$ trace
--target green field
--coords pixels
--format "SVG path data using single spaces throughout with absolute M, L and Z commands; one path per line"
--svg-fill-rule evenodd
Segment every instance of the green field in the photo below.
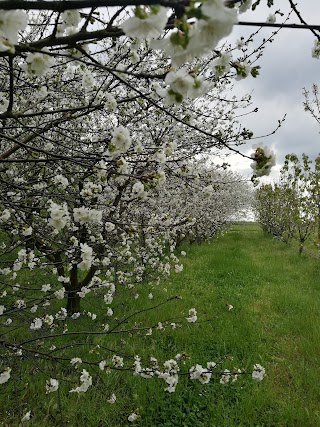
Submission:
M 248 373 L 256 362 L 266 367 L 267 377 L 258 384 L 244 374 L 237 382 L 220 385 L 218 376 L 205 386 L 182 375 L 174 394 L 163 391 L 166 385 L 163 380 L 134 377 L 131 372 L 114 372 L 101 374 L 96 369 L 95 386 L 82 395 L 68 394 L 72 385 L 68 380 L 68 367 L 61 364 L 60 378 L 65 379 L 58 392 L 45 395 L 45 380 L 53 373 L 30 357 L 19 369 L 19 387 L 14 386 L 18 378 L 0 386 L 0 413 L 6 414 L 0 418 L 0 426 L 19 426 L 19 415 L 31 409 L 35 415 L 26 425 L 36 426 L 117 427 L 133 425 L 126 420 L 131 412 L 138 411 L 139 417 L 134 425 L 142 427 L 268 427 L 313 427 L 320 426 L 320 371 L 319 366 L 320 344 L 320 261 L 268 236 L 264 235 L 258 225 L 250 223 L 232 226 L 224 235 L 203 244 L 182 247 L 188 253 L 184 261 L 184 270 L 154 290 L 154 304 L 171 295 L 181 296 L 149 314 L 151 324 L 159 319 L 175 321 L 183 326 L 176 329 L 168 328 L 148 336 L 144 333 L 127 337 L 112 337 L 112 341 L 107 343 L 105 337 L 94 337 L 90 343 L 100 345 L 97 354 L 105 346 L 122 345 L 125 353 L 156 357 L 162 360 L 173 358 L 178 352 L 187 354 L 185 370 L 196 363 L 204 365 L 212 360 L 231 370 L 237 367 Z M 190 307 L 196 307 L 199 321 L 191 325 L 184 321 Z M 106 402 L 113 391 L 118 398 L 113 406 Z M 139 299 L 134 302 L 136 309 L 143 308 Z M 235 308 L 228 310 L 230 304 Z

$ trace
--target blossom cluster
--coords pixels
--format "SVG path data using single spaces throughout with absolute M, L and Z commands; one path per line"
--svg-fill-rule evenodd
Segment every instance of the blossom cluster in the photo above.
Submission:
M 258 177 L 264 176 L 268 176 L 271 172 L 271 168 L 276 165 L 276 160 L 274 152 L 267 147 L 262 144 L 258 145 L 254 145 L 253 148 L 256 150 L 250 156 L 255 160 L 250 166 L 253 170 L 255 175 Z
M 170 56 L 173 66 L 179 66 L 197 57 L 204 55 L 216 47 L 220 40 L 230 34 L 234 25 L 237 20 L 237 10 L 225 7 L 223 0 L 210 0 L 203 4 L 201 9 L 195 16 L 199 17 L 191 24 L 185 21 L 185 30 L 178 29 L 171 33 L 170 36 L 161 40 L 154 40 L 151 46 L 156 49 L 161 49 Z M 128 19 L 122 24 L 122 28 L 126 35 L 133 38 L 144 39 L 142 38 L 156 39 L 163 31 L 167 23 L 168 11 L 162 7 L 151 8 L 150 12 L 138 6 L 135 10 L 135 16 Z M 189 14 L 192 15 L 192 9 Z
M 25 11 L 15 10 L 3 11 L 5 10 L 0 10 L 1 17 L 0 20 L 0 52 L 11 51 L 9 52 L 14 53 L 15 49 L 14 45 L 18 44 L 18 33 L 26 28 L 28 21 L 28 15 Z
M 70 393 L 77 393 L 86 392 L 88 389 L 92 384 L 92 377 L 84 368 L 80 377 L 80 379 L 81 385 L 75 388 L 70 390 Z

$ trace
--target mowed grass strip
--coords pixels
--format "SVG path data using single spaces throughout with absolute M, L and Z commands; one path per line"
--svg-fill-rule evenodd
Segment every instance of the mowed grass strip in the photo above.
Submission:
M 181 368 L 187 370 L 192 364 L 201 363 L 204 367 L 207 361 L 217 361 L 223 369 L 241 368 L 248 373 L 256 362 L 266 367 L 267 377 L 259 384 L 244 375 L 236 382 L 223 385 L 219 383 L 219 377 L 213 378 L 209 384 L 203 385 L 181 376 L 175 393 L 171 394 L 164 391 L 166 384 L 161 380 L 133 377 L 132 373 L 101 373 L 93 388 L 81 396 L 70 395 L 68 391 L 74 384 L 62 384 L 59 394 L 44 395 L 45 377 L 28 379 L 26 370 L 26 387 L 19 400 L 24 409 L 32 409 L 35 415 L 30 424 L 36 427 L 62 425 L 94 427 L 99 426 L 117 427 L 133 425 L 126 420 L 129 413 L 138 410 L 139 418 L 135 425 L 142 427 L 246 427 L 278 426 L 313 427 L 320 426 L 320 371 L 319 367 L 320 343 L 320 322 L 319 318 L 320 296 L 319 261 L 305 254 L 299 255 L 295 249 L 265 235 L 257 224 L 233 225 L 225 234 L 206 243 L 182 247 L 187 253 L 183 271 L 152 290 L 155 304 L 165 297 L 178 294 L 182 299 L 172 301 L 156 312 L 149 312 L 150 324 L 162 319 L 176 319 L 181 328 L 156 331 L 150 336 L 143 334 L 122 338 L 121 348 L 127 353 L 158 357 L 160 361 L 172 358 L 178 353 L 186 353 L 188 358 Z M 198 310 L 198 323 L 188 324 L 184 319 L 192 306 Z M 115 347 L 116 343 L 112 337 L 94 339 L 96 344 Z M 145 299 L 132 300 L 137 310 L 145 308 Z M 112 392 L 117 394 L 116 404 L 111 405 L 106 402 Z M 4 426 L 17 425 L 4 418 L 0 422 Z M 7 400 L 3 394 L 0 399 Z M 124 305 L 130 305 L 129 299 Z

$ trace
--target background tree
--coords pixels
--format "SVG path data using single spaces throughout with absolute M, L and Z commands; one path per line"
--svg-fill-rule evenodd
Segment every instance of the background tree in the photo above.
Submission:
M 306 154 L 303 154 L 301 161 L 296 155 L 292 154 L 286 156 L 284 164 L 280 172 L 281 176 L 279 183 L 272 185 L 266 185 L 257 190 L 256 196 L 258 216 L 265 230 L 281 238 L 285 241 L 294 238 L 298 240 L 300 253 L 302 252 L 305 243 L 312 235 L 319 220 L 319 157 L 316 158 L 312 169 L 312 162 Z
M 316 122 L 320 125 L 320 105 L 318 95 L 318 86 L 315 84 L 313 84 L 311 92 L 304 89 L 303 93 L 304 97 L 304 104 L 305 111 L 309 112 Z M 320 177 L 319 173 L 320 163 L 320 159 L 318 155 L 314 161 L 314 169 L 311 173 L 312 188 L 311 190 L 313 198 L 317 206 L 317 227 L 318 245 L 320 241 L 320 200 L 319 189 Z

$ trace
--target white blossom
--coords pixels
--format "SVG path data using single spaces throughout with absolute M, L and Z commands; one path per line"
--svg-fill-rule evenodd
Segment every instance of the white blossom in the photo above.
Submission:
M 165 82 L 168 86 L 169 85 L 171 90 L 179 94 L 183 97 L 187 97 L 193 87 L 194 81 L 193 77 L 189 74 L 185 68 L 182 68 L 177 71 L 171 71 L 166 75 Z
M 93 261 L 93 250 L 90 246 L 85 243 L 80 243 L 81 251 L 81 256 L 82 260 L 79 264 L 78 262 L 78 268 L 81 270 L 86 270 L 90 269 L 91 266 Z
M 28 23 L 28 15 L 25 11 L 17 10 L 11 10 L 7 11 L 3 10 L 0 10 L 0 53 L 8 50 L 14 53 L 14 45 L 18 43 L 18 32 L 25 29 Z
M 64 205 L 59 205 L 51 200 L 49 202 L 49 206 L 48 210 L 50 213 L 50 217 L 48 221 L 49 225 L 59 231 L 65 227 L 70 218 L 69 215 L 68 209 L 66 203 L 62 204 Z
M 0 216 L 0 220 L 1 222 L 5 222 L 9 219 L 11 215 L 9 210 L 8 209 L 4 209 L 1 213 Z
M 116 401 L 116 396 L 113 392 L 109 399 L 107 399 L 107 402 L 111 404 L 114 404 Z
M 87 313 L 88 317 L 89 317 L 93 320 L 95 320 L 97 317 L 97 315 L 93 313 L 89 312 Z
M 54 145 L 50 142 L 46 142 L 43 147 L 44 150 L 47 151 L 51 151 L 54 147 Z
M 108 112 L 112 112 L 116 110 L 117 106 L 117 102 L 115 98 L 112 94 L 108 93 L 107 93 L 105 94 L 104 95 L 105 108 Z
M 63 299 L 65 295 L 65 288 L 63 287 L 58 290 L 54 292 L 55 297 L 58 299 Z
M 102 218 L 102 211 L 95 209 L 91 209 L 87 207 L 82 206 L 82 207 L 73 209 L 73 213 L 74 221 L 81 223 L 79 224 L 90 223 L 100 223 Z
M 54 64 L 54 58 L 49 55 L 45 53 L 35 52 L 37 53 L 29 53 L 26 58 L 27 65 L 27 69 L 30 74 L 39 77 L 45 75 Z
M 60 174 L 58 175 L 57 175 L 53 178 L 53 182 L 56 184 L 61 185 L 62 188 L 66 188 L 69 184 L 69 182 L 67 178 Z
M 31 226 L 29 227 L 25 227 L 22 231 L 22 235 L 27 237 L 28 236 L 32 235 L 32 228 Z
M 35 313 L 38 309 L 38 304 L 37 306 L 36 304 L 32 306 L 30 310 L 31 313 Z
M 207 362 L 207 369 L 210 370 L 214 369 L 217 365 L 216 363 L 211 361 L 212 362 Z
M 47 379 L 46 384 L 46 393 L 49 393 L 57 391 L 59 386 L 59 381 L 56 379 L 50 378 L 49 382 Z
M 132 188 L 132 193 L 133 197 L 140 198 L 144 198 L 145 194 L 145 192 L 144 185 L 139 181 L 134 184 Z
M 114 224 L 110 222 L 106 222 L 105 225 L 105 227 L 106 231 L 110 232 L 114 230 L 115 228 L 115 224 Z M 107 258 L 108 260 L 110 259 L 108 258 Z
M 80 289 L 82 290 L 76 293 L 82 298 L 85 298 L 86 295 L 91 292 L 91 291 L 92 290 L 87 287 L 84 286 Z
M 102 188 L 101 184 L 97 184 L 90 181 L 86 181 L 84 184 L 83 188 L 80 193 L 81 195 L 82 196 L 88 198 L 94 197 L 98 194 L 102 192 Z
M 92 384 L 92 378 L 88 372 L 84 369 L 83 368 L 80 378 L 81 385 L 69 391 L 71 393 L 75 392 L 77 393 L 86 392 L 88 389 Z
M 99 362 L 99 369 L 103 371 L 105 368 L 105 366 L 107 362 L 104 360 L 103 360 Z
M 117 165 L 118 167 L 119 173 L 126 175 L 128 174 L 130 169 L 129 166 L 128 162 L 122 157 L 117 161 Z
M 18 309 L 22 309 L 26 308 L 26 304 L 24 300 L 21 300 L 19 299 L 15 301 L 15 305 Z
M 70 282 L 70 278 L 65 276 L 58 276 L 58 281 L 62 283 L 68 283 Z
M 164 163 L 166 160 L 166 153 L 165 155 L 164 151 L 156 151 L 154 155 L 154 160 L 160 163 Z
M 212 375 L 212 373 L 208 371 L 208 369 L 203 368 L 202 365 L 197 364 L 196 366 L 192 366 L 189 371 L 191 381 L 195 379 L 202 383 L 202 384 L 206 384 L 209 383 Z
M 62 308 L 55 314 L 55 318 L 58 320 L 65 320 L 67 316 L 67 311 L 64 307 L 60 307 Z
M 259 364 L 255 364 L 253 368 L 252 376 L 253 380 L 258 381 L 262 381 L 265 375 L 265 368 L 263 367 Z
M 9 105 L 9 101 L 10 100 L 6 99 L 5 94 L 1 94 L 0 92 L 0 112 L 2 113 L 6 111 L 7 111 L 7 109 Z M 1 40 L 0 38 L 0 42 L 1 44 Z
M 183 265 L 181 264 L 182 265 L 177 265 L 177 264 L 174 266 L 175 272 L 179 273 L 178 272 L 184 271 L 183 270 Z
M 235 64 L 237 73 L 236 80 L 241 80 L 249 76 L 251 72 L 252 68 L 248 62 L 247 61 L 239 62 L 241 61 L 237 61 L 233 64 Z
M 71 318 L 75 320 L 75 319 L 79 318 L 81 314 L 79 313 L 81 312 L 75 312 L 77 313 L 73 313 L 71 316 Z
M 85 72 L 83 72 L 82 79 L 82 85 L 84 89 L 88 91 L 88 90 L 92 89 L 95 84 L 95 79 L 93 74 L 92 74 L 87 68 Z
M 113 130 L 111 140 L 108 146 L 107 155 L 113 158 L 117 157 L 122 154 L 126 152 L 127 152 L 131 145 L 131 138 L 129 132 L 129 130 L 123 126 L 119 126 Z
M 214 69 L 215 74 L 217 77 L 221 76 L 226 73 L 230 70 L 230 63 L 232 59 L 232 58 L 231 54 L 221 52 L 219 56 L 214 60 L 212 64 Z
M 239 50 L 240 50 L 245 46 L 245 42 L 243 38 L 239 38 L 241 39 L 236 40 L 235 45 L 235 47 Z
M 255 150 L 252 154 L 251 152 L 251 156 L 255 161 L 249 165 L 253 170 L 255 175 L 259 177 L 263 176 L 267 176 L 271 173 L 271 169 L 276 163 L 276 158 L 274 152 L 268 147 L 262 144 L 258 145 L 252 145 Z
M 314 45 L 312 49 L 312 57 L 318 59 L 320 58 L 320 40 L 316 39 L 314 42 Z
M 110 305 L 113 301 L 113 297 L 111 293 L 107 293 L 109 294 L 105 294 L 104 297 L 104 302 L 108 305 Z
M 242 371 L 239 369 L 235 370 L 237 369 L 234 369 L 235 372 L 237 372 L 237 374 L 234 374 L 232 379 L 232 383 L 235 383 L 238 379 L 238 374 L 241 374 Z
M 33 412 L 29 411 L 21 418 L 21 423 L 23 424 L 27 421 L 29 421 L 32 417 L 32 413 Z
M 231 374 L 229 370 L 227 369 L 225 369 L 223 374 L 222 374 L 220 378 L 220 382 L 221 384 L 225 384 L 229 382 L 230 380 Z
M 178 382 L 179 376 L 178 378 L 179 367 L 177 361 L 173 359 L 172 359 L 165 361 L 163 365 L 164 367 L 164 371 L 162 372 L 158 372 L 158 378 L 163 378 L 168 385 L 168 387 L 164 389 L 170 393 L 171 393 L 175 391 Z
M 117 355 L 114 355 L 112 358 L 112 363 L 114 366 L 115 367 L 122 367 L 124 366 L 123 359 L 123 358 Z
M 271 23 L 272 24 L 276 23 L 276 15 L 274 14 L 269 14 L 266 20 L 267 23 Z
M 206 18 L 198 20 L 189 31 L 189 38 L 187 46 L 180 45 L 173 35 L 164 39 L 155 41 L 150 45 L 156 49 L 162 49 L 171 57 L 173 66 L 180 66 L 184 63 L 191 61 L 195 57 L 200 57 L 213 50 L 222 38 L 226 37 L 230 34 L 237 19 L 237 10 L 226 7 L 223 0 L 210 0 L 202 5 L 201 9 Z
M 155 38 L 159 37 L 164 29 L 167 22 L 167 9 L 161 6 L 159 6 L 155 14 L 152 10 L 150 14 L 145 10 L 138 6 L 135 11 L 135 16 L 131 17 L 121 24 L 121 28 L 128 37 L 140 39 L 146 39 Z
M 195 308 L 191 308 L 189 311 L 189 317 L 186 318 L 189 323 L 193 323 L 196 322 L 197 318 L 197 312 Z
M 113 315 L 113 311 L 109 306 L 106 312 L 106 315 L 110 317 Z
M 11 368 L 7 367 L 0 375 L 0 384 L 4 384 L 5 383 L 10 379 Z
M 71 364 L 75 366 L 77 366 L 81 364 L 82 363 L 82 359 L 78 357 L 74 357 L 76 358 L 72 358 L 70 361 Z
M 238 9 L 240 14 L 245 12 L 250 9 L 252 4 L 252 0 L 241 0 L 241 4 L 239 5 L 239 9 Z
M 81 19 L 81 18 L 80 14 L 78 10 L 68 10 L 66 11 L 61 14 L 64 26 L 65 27 L 77 27 Z
M 39 318 L 35 318 L 31 324 L 30 327 L 31 330 L 36 330 L 41 329 L 43 321 Z
M 129 422 L 133 422 L 137 420 L 138 419 L 138 415 L 135 413 L 133 413 L 128 416 L 128 420 Z

